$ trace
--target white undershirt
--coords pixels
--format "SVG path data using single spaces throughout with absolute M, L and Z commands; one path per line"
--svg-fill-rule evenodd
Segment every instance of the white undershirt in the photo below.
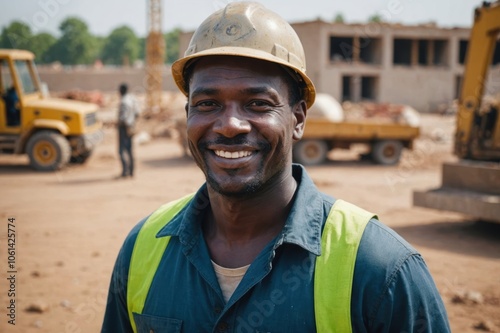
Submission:
M 245 274 L 247 270 L 250 265 L 245 266 L 237 268 L 226 268 L 218 265 L 212 261 L 213 266 L 225 301 L 227 303 Z

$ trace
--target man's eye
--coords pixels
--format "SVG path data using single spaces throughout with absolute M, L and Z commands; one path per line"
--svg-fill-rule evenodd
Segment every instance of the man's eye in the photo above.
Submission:
M 215 102 L 211 101 L 203 101 L 195 104 L 195 108 L 199 110 L 200 111 L 210 111 L 215 109 L 216 107 L 217 109 L 217 105 Z
M 271 104 L 265 101 L 259 100 L 255 100 L 257 101 L 253 101 L 247 105 L 249 106 L 249 107 L 255 110 L 260 111 L 265 111 L 271 109 Z

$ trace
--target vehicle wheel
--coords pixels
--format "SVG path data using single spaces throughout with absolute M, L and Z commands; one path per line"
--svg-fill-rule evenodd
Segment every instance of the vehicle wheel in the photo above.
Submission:
M 293 150 L 293 156 L 295 161 L 301 164 L 306 165 L 315 165 L 323 163 L 326 159 L 328 151 L 328 146 L 326 142 L 319 140 L 303 140 L 305 141 L 300 141 L 295 144 Z
M 403 145 L 400 141 L 392 140 L 382 140 L 384 141 L 379 141 L 373 144 L 371 154 L 373 159 L 377 164 L 386 165 L 394 165 L 398 163 L 400 159 L 403 147 Z
M 28 141 L 26 150 L 29 156 L 31 166 L 37 170 L 42 171 L 52 171 L 60 169 L 68 163 L 70 159 L 71 149 L 68 141 L 59 133 L 44 130 L 35 133 Z
M 84 164 L 92 154 L 92 151 L 87 151 L 89 152 L 86 152 L 76 156 L 71 156 L 70 161 L 68 162 L 75 164 Z

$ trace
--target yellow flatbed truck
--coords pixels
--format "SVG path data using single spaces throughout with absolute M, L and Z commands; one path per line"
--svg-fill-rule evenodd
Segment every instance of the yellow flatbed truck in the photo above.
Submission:
M 30 161 L 30 165 L 37 170 L 44 171 L 52 171 L 62 168 L 68 163 L 84 163 L 91 154 L 97 143 L 102 140 L 101 124 L 97 119 L 97 105 L 93 104 L 48 97 L 42 91 L 42 86 L 35 66 L 33 53 L 23 50 L 0 49 L 0 154 L 28 154 Z
M 327 119 L 315 118 L 309 118 L 306 122 L 305 131 L 302 139 L 295 144 L 293 151 L 294 160 L 305 165 L 314 165 L 323 163 L 327 158 L 329 151 L 336 149 L 348 149 L 354 144 L 363 144 L 367 145 L 370 152 L 368 156 L 372 158 L 375 163 L 385 165 L 393 165 L 399 162 L 403 148 L 412 149 L 414 140 L 419 136 L 419 128 L 404 124 L 360 122 L 354 122 L 342 121 L 338 122 Z

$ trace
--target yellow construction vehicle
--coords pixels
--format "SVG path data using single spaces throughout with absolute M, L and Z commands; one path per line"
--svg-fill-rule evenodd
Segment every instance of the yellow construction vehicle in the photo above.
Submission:
M 83 163 L 90 155 L 94 147 L 102 138 L 101 124 L 97 119 L 97 106 L 93 104 L 47 97 L 42 91 L 42 86 L 36 70 L 33 53 L 22 50 L 14 50 L 0 49 L 0 153 L 7 154 L 28 154 L 31 166 L 38 170 L 47 171 L 60 169 L 70 162 Z
M 376 123 L 365 121 L 345 121 L 342 107 L 332 96 L 318 92 L 314 105 L 309 109 L 304 133 L 302 139 L 295 144 L 293 150 L 294 161 L 304 165 L 316 165 L 325 162 L 330 151 L 336 149 L 350 149 L 352 145 L 364 145 L 369 154 L 364 155 L 374 162 L 382 165 L 394 165 L 399 163 L 403 148 L 412 149 L 414 140 L 419 136 L 419 126 L 406 123 Z
M 334 122 L 323 119 L 308 119 L 306 123 L 306 128 L 304 134 L 303 139 L 294 145 L 293 156 L 295 161 L 304 165 L 315 165 L 323 163 L 327 160 L 327 154 L 334 149 L 350 149 L 351 145 L 356 144 L 363 144 L 368 147 L 369 154 L 367 155 L 374 163 L 382 165 L 394 165 L 399 163 L 403 148 L 412 149 L 414 140 L 419 136 L 419 128 L 401 124 L 381 124 L 358 122 Z
M 483 97 L 488 71 L 491 64 L 496 42 L 500 31 L 500 0 L 493 3 L 485 3 L 474 11 L 474 22 L 471 32 L 467 54 L 457 116 L 454 153 L 460 160 L 455 163 L 444 163 L 442 173 L 442 187 L 437 189 L 425 192 L 420 191 L 414 192 L 413 203 L 417 206 L 457 212 L 472 216 L 479 219 L 500 223 L 500 101 L 484 104 Z

